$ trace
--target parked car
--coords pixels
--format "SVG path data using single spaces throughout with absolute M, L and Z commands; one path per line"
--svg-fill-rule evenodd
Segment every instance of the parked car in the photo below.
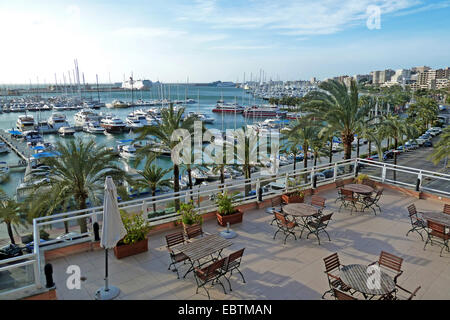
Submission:
M 409 148 L 414 150 L 418 148 L 418 144 L 413 140 L 410 140 L 406 142 L 405 145 L 406 146 Z
M 23 248 L 15 244 L 10 244 L 1 248 L 0 249 L 0 260 L 8 259 L 16 257 L 23 255 Z
M 334 170 L 335 169 L 332 168 L 321 171 L 321 175 L 322 173 L 328 180 L 328 178 L 332 178 L 334 175 Z M 338 176 L 344 174 L 344 170 L 340 167 L 338 167 L 337 170 L 337 174 Z
M 425 147 L 433 147 L 433 145 L 431 141 L 427 141 L 422 145 Z
M 66 241 L 70 241 L 82 238 L 87 236 L 88 235 L 83 236 L 79 233 L 77 232 L 70 232 L 61 235 L 55 238 L 58 240 Z

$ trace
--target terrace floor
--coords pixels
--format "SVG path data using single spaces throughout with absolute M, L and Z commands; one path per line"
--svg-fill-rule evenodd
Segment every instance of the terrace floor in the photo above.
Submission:
M 253 210 L 245 212 L 243 224 L 231 226 L 239 235 L 232 240 L 233 246 L 223 251 L 225 255 L 245 246 L 241 270 L 248 282 L 243 284 L 239 275 L 233 275 L 231 282 L 233 291 L 225 295 L 218 284 L 209 290 L 212 299 L 321 299 L 321 295 L 329 288 L 324 269 L 323 258 L 334 252 L 338 252 L 342 264 L 368 264 L 377 260 L 381 250 L 387 251 L 403 258 L 403 273 L 397 282 L 402 286 L 411 290 L 421 286 L 416 299 L 450 299 L 450 253 L 444 251 L 443 256 L 439 257 L 440 246 L 428 246 L 424 252 L 423 247 L 424 243 L 416 233 L 405 236 L 410 227 L 406 206 L 415 202 L 418 211 L 442 210 L 443 204 L 429 200 L 419 200 L 393 190 L 386 188 L 381 202 L 382 213 L 375 216 L 369 209 L 364 213 L 352 213 L 344 208 L 337 213 L 338 205 L 333 203 L 337 192 L 333 189 L 318 194 L 327 198 L 327 211 L 335 211 L 328 229 L 331 239 L 331 243 L 323 234 L 320 247 L 314 235 L 307 240 L 305 235 L 296 241 L 290 236 L 284 246 L 283 237 L 280 233 L 274 241 L 272 237 L 277 227 L 269 225 L 273 216 L 266 214 L 265 209 Z M 183 280 L 177 279 L 176 274 L 167 270 L 169 256 L 166 250 L 164 235 L 175 231 L 171 230 L 149 237 L 149 252 L 117 260 L 110 251 L 109 267 L 110 284 L 121 288 L 119 299 L 208 299 L 205 291 L 200 289 L 199 294 L 195 294 L 196 288 L 195 280 L 192 272 Z M 104 285 L 104 251 L 98 250 L 57 259 L 52 261 L 58 299 L 94 299 L 94 292 Z M 66 280 L 69 275 L 65 273 L 68 265 L 80 265 L 82 276 L 87 278 L 82 282 L 81 289 L 67 290 Z M 203 228 L 205 232 L 214 233 L 224 230 L 213 220 L 205 222 Z M 180 274 L 184 270 L 181 263 Z

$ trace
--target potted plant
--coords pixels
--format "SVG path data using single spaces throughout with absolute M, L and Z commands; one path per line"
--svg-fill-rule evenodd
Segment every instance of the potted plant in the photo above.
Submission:
M 180 220 L 183 226 L 184 232 L 186 232 L 186 227 L 187 227 L 198 224 L 202 224 L 203 219 L 202 218 L 195 210 L 195 208 L 192 201 L 191 201 L 187 203 L 181 203 L 180 208 L 177 212 L 181 215 Z
M 282 195 L 282 199 L 284 202 L 285 203 L 303 203 L 304 201 L 305 193 L 303 189 L 304 188 L 299 187 L 296 191 L 289 194 Z
M 363 182 L 370 179 L 368 175 L 366 174 L 359 174 L 355 179 L 355 183 L 361 184 L 365 183 Z
M 218 206 L 218 211 L 216 215 L 218 224 L 222 226 L 227 226 L 227 223 L 233 224 L 242 222 L 243 215 L 243 211 L 240 209 L 236 209 L 233 205 L 232 201 L 232 197 L 226 191 L 217 195 L 216 203 Z
M 120 210 L 122 220 L 127 233 L 125 237 L 119 241 L 114 249 L 115 256 L 119 259 L 132 255 L 148 251 L 148 240 L 147 235 L 151 228 L 148 221 L 145 218 L 141 212 L 130 214 L 124 210 Z

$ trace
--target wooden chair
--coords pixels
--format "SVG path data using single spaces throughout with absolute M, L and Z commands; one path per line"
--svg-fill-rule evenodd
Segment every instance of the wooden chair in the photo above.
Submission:
M 295 221 L 291 221 L 286 218 L 287 217 L 282 214 L 277 212 L 274 213 L 277 225 L 278 228 L 273 237 L 274 240 L 278 232 L 282 231 L 285 235 L 284 244 L 286 243 L 286 240 L 289 235 L 293 235 L 295 239 L 296 240 L 297 240 L 296 236 L 294 232 L 294 229 L 297 225 Z
M 320 196 L 315 195 L 311 197 L 311 205 L 318 208 L 318 212 L 320 215 L 325 207 L 325 203 L 326 199 Z
M 311 221 L 307 223 L 308 228 L 310 231 L 307 236 L 307 240 L 309 237 L 309 235 L 313 234 L 317 237 L 319 245 L 320 245 L 320 240 L 319 233 L 324 232 L 328 237 L 329 241 L 331 241 L 330 237 L 326 229 L 333 214 L 333 213 L 330 214 L 322 216 L 316 220 L 315 221 Z
M 189 240 L 190 240 L 199 236 L 203 236 L 204 232 L 203 234 L 202 226 L 200 224 L 196 224 L 191 226 L 186 227 L 186 235 L 188 239 Z
M 394 281 L 396 284 L 398 278 L 403 272 L 401 269 L 403 258 L 401 258 L 390 253 L 384 252 L 386 251 L 381 251 L 379 258 L 379 260 L 370 264 L 371 265 L 378 264 L 379 267 L 384 269 L 394 274 Z
M 450 204 L 444 204 L 443 213 L 448 214 L 450 214 Z
M 206 292 L 208 296 L 208 300 L 210 297 L 208 290 L 205 287 L 206 284 L 211 283 L 211 285 L 218 283 L 220 284 L 225 294 L 226 294 L 225 288 L 223 284 L 219 279 L 224 275 L 222 269 L 226 262 L 227 257 L 213 262 L 209 265 L 201 269 L 197 267 L 194 268 L 194 273 L 197 285 L 196 294 L 198 294 L 198 289 L 202 287 Z
M 174 233 L 167 235 L 166 236 L 166 248 L 168 249 L 170 256 L 171 262 L 169 265 L 168 270 L 170 270 L 172 265 L 173 266 L 174 266 L 173 272 L 177 272 L 177 276 L 179 280 L 179 276 L 178 269 L 176 268 L 176 264 L 181 262 L 185 262 L 188 258 L 184 253 L 175 253 L 172 249 L 174 246 L 185 243 L 185 240 L 183 235 L 182 232 L 176 232 L 178 233 Z
M 236 270 L 240 275 L 242 277 L 243 283 L 246 283 L 245 279 L 243 275 L 239 269 L 245 248 L 244 248 L 232 253 L 228 256 L 227 262 L 222 269 L 224 276 L 227 281 L 228 282 L 230 291 L 232 291 L 230 280 L 226 278 L 226 274 L 230 273 L 229 277 L 231 278 L 233 271 Z
M 267 213 L 273 215 L 274 217 L 271 222 L 270 225 L 273 225 L 274 222 L 276 222 L 276 217 L 275 219 L 274 213 L 277 212 L 283 213 L 283 205 L 285 204 L 281 197 L 274 197 L 276 198 L 271 198 L 271 207 L 268 207 L 266 210 Z
M 340 179 L 335 181 L 335 185 L 338 190 L 338 196 L 336 200 L 335 199 L 335 203 L 339 200 L 341 200 L 342 195 L 341 191 L 344 186 L 345 185 L 343 180 Z
M 376 181 L 374 181 L 370 179 L 364 179 L 362 182 L 362 184 L 369 186 L 373 188 L 376 193 L 377 190 L 377 186 L 375 182 Z
M 373 207 L 377 207 L 380 213 L 381 213 L 381 209 L 378 203 L 383 193 L 384 189 L 385 188 L 379 188 L 374 196 L 372 195 L 366 196 L 363 198 L 363 202 L 364 206 L 363 211 L 367 208 L 371 208 L 374 212 L 375 216 L 376 214 L 376 209 Z
M 417 232 L 421 237 L 422 241 L 424 241 L 423 236 L 421 232 L 423 230 L 425 230 L 426 226 L 426 225 L 425 221 L 418 217 L 417 211 L 415 206 L 416 205 L 412 204 L 411 205 L 407 207 L 411 224 L 412 228 L 407 232 L 406 237 L 411 232 Z
M 427 223 L 427 239 L 424 246 L 424 251 L 428 242 L 430 241 L 431 245 L 433 245 L 433 239 L 435 239 L 435 242 L 439 244 L 441 247 L 440 256 L 442 256 L 442 252 L 445 247 L 449 253 L 449 251 L 450 251 L 448 243 L 450 238 L 450 234 L 446 233 L 444 225 L 428 220 Z
M 396 288 L 393 292 L 383 296 L 378 300 L 412 300 L 414 296 L 416 296 L 418 291 L 420 290 L 421 286 L 418 287 L 413 291 L 412 292 L 396 284 Z
M 351 211 L 352 213 L 354 208 L 355 209 L 357 210 L 356 204 L 358 200 L 355 196 L 354 198 L 354 192 L 350 190 L 342 189 L 341 190 L 341 196 L 340 201 L 341 199 L 341 204 L 338 211 L 340 212 L 340 211 L 343 205 L 346 209 L 347 208 L 350 206 L 351 206 Z
M 349 291 L 350 287 L 346 286 L 339 277 L 339 273 L 342 265 L 341 265 L 338 254 L 335 253 L 323 259 L 325 266 L 325 273 L 327 277 L 330 289 L 322 295 L 322 300 L 327 293 L 333 293 L 333 289 L 339 289 L 345 291 Z
M 358 300 L 358 299 L 350 295 L 339 290 L 335 288 L 333 290 L 333 294 L 336 300 Z

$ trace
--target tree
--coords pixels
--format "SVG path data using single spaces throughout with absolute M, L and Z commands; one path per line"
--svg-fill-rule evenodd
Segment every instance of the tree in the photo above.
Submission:
M 415 125 L 419 127 L 422 130 L 427 129 L 433 122 L 437 120 L 437 118 L 439 111 L 438 105 L 434 99 L 426 97 L 419 97 L 416 103 L 410 106 L 407 112 L 409 121 L 415 121 Z
M 56 148 L 61 155 L 57 157 L 45 158 L 44 164 L 50 167 L 50 173 L 47 180 L 37 184 L 35 192 L 38 193 L 44 192 L 50 195 L 51 203 L 44 197 L 36 198 L 36 206 L 42 208 L 42 202 L 47 203 L 49 205 L 46 209 L 47 214 L 51 214 L 58 208 L 66 209 L 70 204 L 74 204 L 77 210 L 87 209 L 87 200 L 92 204 L 100 204 L 104 194 L 104 183 L 107 176 L 111 176 L 117 184 L 129 179 L 126 173 L 116 164 L 116 156 L 109 150 L 106 147 L 97 145 L 94 140 L 84 141 L 80 138 L 63 143 L 58 141 Z M 87 232 L 86 219 L 79 219 L 80 231 L 83 233 Z
M 319 119 L 324 121 L 335 130 L 340 132 L 342 141 L 344 146 L 344 159 L 350 159 L 355 130 L 359 122 L 365 121 L 369 111 L 369 105 L 360 105 L 359 100 L 356 82 L 352 80 L 348 89 L 344 83 L 334 80 L 329 80 L 321 83 L 318 87 L 324 91 L 314 91 L 309 93 L 306 97 L 307 102 L 303 104 L 303 109 L 310 112 L 309 118 Z
M 142 188 L 149 188 L 153 198 L 156 194 L 156 189 L 165 186 L 172 187 L 171 179 L 166 177 L 171 170 L 172 169 L 164 169 L 160 167 L 153 163 L 155 157 L 151 156 L 147 158 L 143 170 L 138 170 L 137 172 L 141 177 L 135 182 L 135 186 Z M 153 201 L 153 211 L 156 212 L 156 205 Z
M 439 141 L 435 144 L 433 153 L 430 155 L 429 159 L 431 159 L 436 166 L 440 161 L 445 160 L 445 164 L 448 168 L 449 167 L 448 160 L 448 158 L 450 154 L 450 126 L 446 126 L 448 127 L 445 127 L 442 133 Z
M 404 146 L 404 140 L 405 136 L 408 139 L 413 138 L 416 134 L 415 127 L 409 126 L 405 120 L 401 119 L 398 116 L 388 115 L 383 118 L 382 124 L 382 130 L 384 131 L 384 135 L 393 139 L 394 141 L 394 150 L 397 150 L 398 145 L 399 141 Z M 397 163 L 397 152 L 394 152 L 394 165 L 398 164 Z M 396 171 L 394 169 L 393 174 L 394 182 L 396 179 Z
M 5 223 L 7 228 L 8 235 L 10 239 L 11 244 L 15 244 L 13 232 L 13 228 L 15 231 L 18 234 L 16 227 L 20 225 L 26 225 L 26 220 L 25 215 L 22 213 L 20 204 L 13 199 L 9 197 L 5 194 L 3 190 L 0 190 L 0 223 Z
M 172 103 L 168 107 L 161 110 L 161 120 L 154 119 L 159 122 L 157 126 L 150 126 L 141 128 L 137 130 L 138 136 L 135 140 L 145 140 L 152 136 L 157 138 L 164 146 L 172 150 L 176 147 L 180 140 L 172 139 L 172 135 L 179 129 L 186 130 L 190 135 L 193 131 L 194 122 L 197 117 L 188 117 L 183 119 L 185 108 L 179 108 L 175 110 Z M 178 164 L 174 162 L 173 165 L 173 180 L 174 182 L 173 187 L 175 194 L 179 194 L 180 188 L 179 183 L 180 169 Z M 152 146 L 148 145 L 141 148 L 140 153 L 144 154 L 148 153 Z M 178 212 L 180 208 L 180 199 L 175 199 L 175 208 Z
M 287 139 L 284 145 L 284 147 L 281 151 L 286 153 L 290 153 L 293 154 L 294 159 L 293 168 L 294 172 L 296 169 L 297 157 L 301 152 L 300 147 L 302 143 L 302 138 L 299 132 L 297 131 L 293 131 L 295 132 L 289 132 L 287 135 Z

